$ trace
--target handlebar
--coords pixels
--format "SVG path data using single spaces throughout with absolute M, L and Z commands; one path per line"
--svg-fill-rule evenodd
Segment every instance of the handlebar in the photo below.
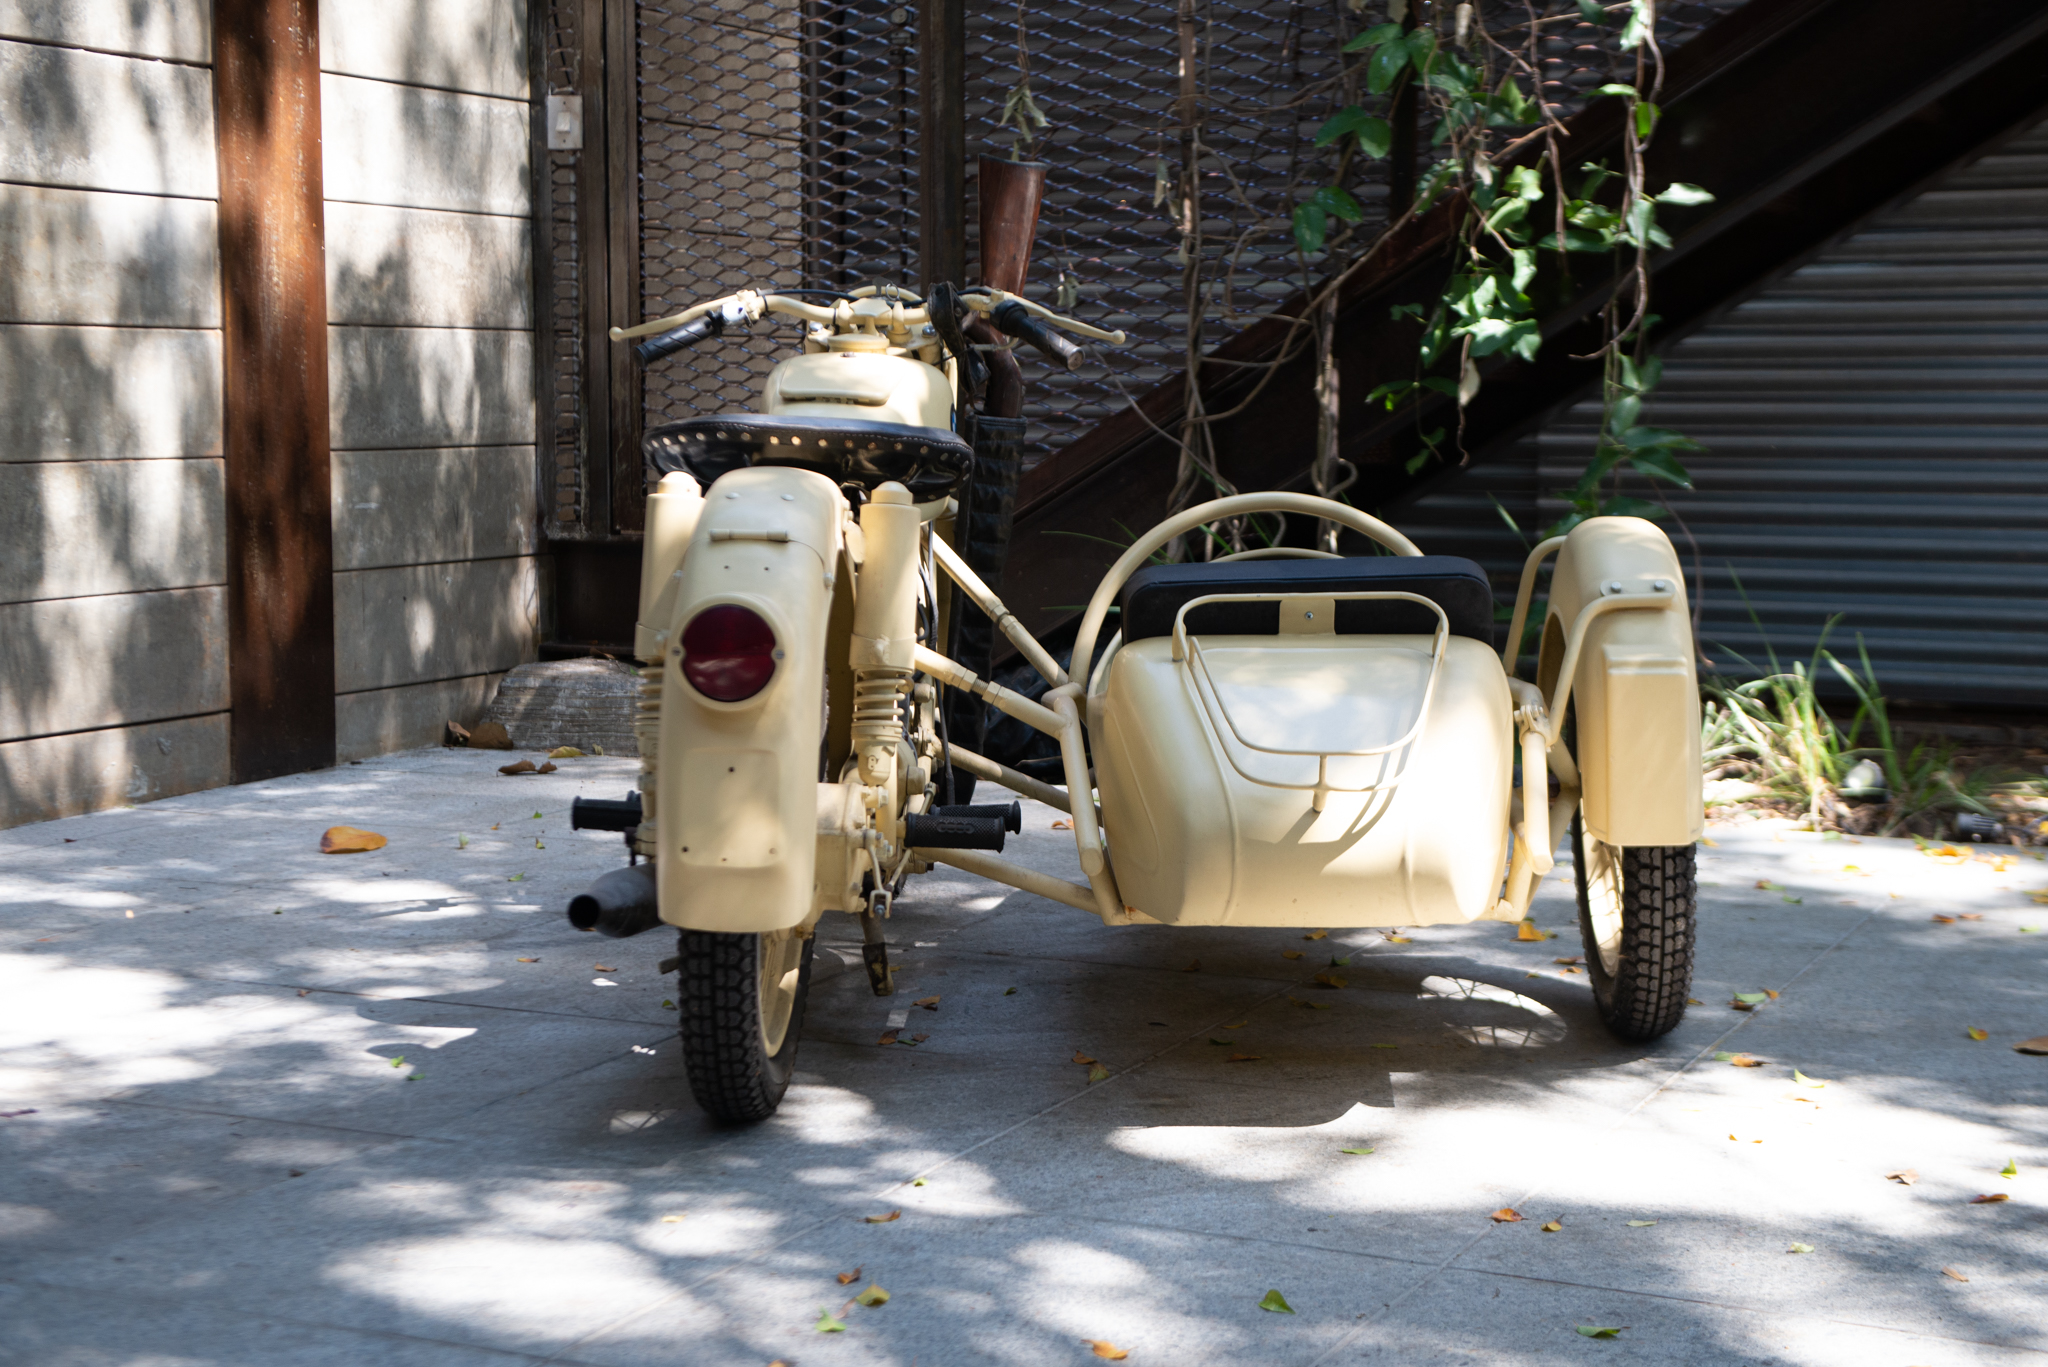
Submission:
M 1084 360 L 1081 349 L 1070 340 L 1042 324 L 1023 307 L 1021 301 L 1011 298 L 997 305 L 990 313 L 990 320 L 997 329 L 1010 336 L 1026 342 L 1046 358 L 1070 372 L 1078 369 Z
M 719 313 L 710 313 L 669 331 L 634 344 L 633 349 L 636 356 L 643 364 L 650 363 L 693 345 L 707 338 L 722 335 L 727 325 L 725 317 Z
M 934 322 L 928 310 L 915 296 L 890 285 L 875 291 L 864 290 L 828 307 L 785 296 L 746 290 L 693 306 L 680 313 L 627 328 L 610 328 L 609 335 L 614 342 L 680 332 L 707 316 L 719 316 L 724 323 L 759 320 L 766 313 L 832 326 L 851 326 L 858 315 L 886 323 L 890 329 L 922 327 Z M 1106 331 L 1055 313 L 1031 301 L 993 288 L 985 293 L 955 296 L 971 310 L 992 316 L 1002 309 L 1013 324 L 996 323 L 1004 332 L 1022 338 L 1053 360 L 1071 368 L 1077 363 L 1078 347 L 1037 324 L 1040 319 L 1082 336 L 1120 346 L 1126 343 L 1123 331 Z M 856 315 L 856 303 L 872 305 L 877 296 L 888 300 L 886 313 L 876 313 L 871 308 Z M 656 354 L 664 354 L 702 339 L 700 333 Z M 1014 329 L 1028 326 L 1045 340 Z

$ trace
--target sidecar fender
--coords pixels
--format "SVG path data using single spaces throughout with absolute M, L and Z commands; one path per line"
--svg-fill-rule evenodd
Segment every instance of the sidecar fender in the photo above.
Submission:
M 1669 606 L 1608 612 L 1586 621 L 1568 711 L 1574 720 L 1586 831 L 1593 838 L 1616 847 L 1689 845 L 1704 832 L 1700 745 L 1701 716 L 1690 615 L 1681 565 L 1666 535 L 1652 523 L 1636 517 L 1600 517 L 1578 524 L 1559 553 L 1550 593 L 1537 680 L 1546 697 L 1554 698 L 1570 637 L 1582 613 L 1607 594 L 1667 593 Z
M 812 911 L 826 635 L 845 507 L 842 492 L 821 474 L 785 467 L 764 466 L 732 471 L 708 489 L 679 570 L 663 656 L 657 814 L 660 912 L 664 921 L 684 929 L 756 934 L 801 924 Z M 697 692 L 684 673 L 684 630 L 699 612 L 720 604 L 739 604 L 761 615 L 774 631 L 778 655 L 773 675 L 761 692 L 738 702 L 720 702 Z

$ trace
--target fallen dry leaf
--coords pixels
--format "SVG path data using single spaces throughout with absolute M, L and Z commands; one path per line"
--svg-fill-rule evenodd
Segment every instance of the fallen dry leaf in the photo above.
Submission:
M 1687 1005 L 1703 1005 L 1704 1003 L 1700 999 L 1688 997 L 1687 1000 Z
M 1827 1087 L 1827 1081 L 1812 1078 L 1807 1076 L 1795 1066 L 1793 1073 L 1793 1079 L 1800 1085 L 1817 1089 Z
M 1960 921 L 1981 921 L 1984 915 L 1980 913 L 1958 913 L 1956 919 Z
M 2010 1200 L 2009 1193 L 1999 1193 L 1981 1194 L 1971 1198 L 1969 1204 L 1984 1204 L 2005 1202 Z
M 547 756 L 551 759 L 569 759 L 583 757 L 585 753 L 576 747 L 564 744 L 549 751 Z
M 1955 917 L 1949 915 L 1939 914 L 1933 914 L 1930 919 L 1933 923 L 1950 924 L 1955 922 Z
M 917 1000 L 912 1004 L 929 1010 L 936 1010 L 937 1006 L 942 999 L 938 994 Z
M 887 1046 L 897 1042 L 898 1030 L 891 1029 L 883 1031 L 878 1039 L 878 1045 Z
M 1542 930 L 1536 926 L 1532 919 L 1525 919 L 1519 923 L 1517 931 L 1517 940 L 1525 942 L 1539 942 L 1554 937 L 1553 933 Z
M 1604 1326 L 1580 1325 L 1575 1327 L 1577 1332 L 1581 1335 L 1589 1338 L 1610 1339 L 1617 1338 L 1619 1334 L 1627 1326 Z
M 1554 957 L 1553 963 L 1564 965 L 1572 965 L 1581 964 L 1585 961 L 1583 956 Z
M 1412 943 L 1412 938 L 1407 936 L 1394 934 L 1388 934 L 1383 937 L 1387 942 L 1404 944 L 1408 943 Z
M 666 1216 L 662 1218 L 662 1222 L 667 1223 L 679 1223 L 685 1221 L 686 1216 L 678 1214 Z
M 1784 885 L 1767 879 L 1759 879 L 1754 885 L 1756 889 L 1777 892 L 1785 891 Z
M 854 1269 L 837 1275 L 837 1282 L 842 1285 L 849 1285 L 860 1277 L 864 1267 L 858 1266 Z
M 1658 1222 L 1654 1220 L 1631 1220 L 1627 1222 L 1628 1226 L 1637 1228 L 1655 1226 Z
M 1105 1340 L 1084 1340 L 1091 1348 L 1094 1355 L 1099 1358 L 1120 1361 L 1129 1358 L 1129 1351 L 1118 1348 L 1112 1342 Z
M 878 1307 L 888 1302 L 891 1294 L 877 1284 L 871 1284 L 854 1297 L 855 1302 L 865 1307 Z
M 1562 1227 L 1560 1220 L 1553 1220 L 1543 1224 L 1539 1227 L 1542 1232 L 1560 1232 Z
M 609 972 L 618 971 L 613 967 L 598 964 L 593 965 L 594 971 L 601 972 Z
M 2016 1052 L 2032 1055 L 2048 1055 L 2048 1036 L 2039 1036 L 2022 1041 L 2012 1046 Z
M 1098 1064 L 1090 1069 L 1087 1080 L 1090 1085 L 1107 1079 L 1110 1075 L 1107 1069 Z
M 1311 941 L 1324 939 L 1328 935 L 1328 930 L 1315 930 L 1302 936 L 1302 939 Z
M 1732 1066 L 1743 1068 L 1758 1068 L 1764 1066 L 1762 1061 L 1746 1053 L 1736 1053 L 1727 1060 Z
M 1319 985 L 1334 989 L 1341 989 L 1347 986 L 1347 979 L 1340 975 L 1323 971 L 1314 976 L 1312 981 Z
M 1970 851 L 1952 844 L 1923 847 L 1921 853 L 1937 862 L 1957 865 L 1970 862 L 1973 856 Z
M 508 750 L 514 747 L 509 733 L 503 724 L 495 721 L 485 721 L 468 734 L 467 744 L 469 748 Z
M 1945 1266 L 1941 1269 L 1943 1274 L 1956 1281 L 1966 1283 L 1970 1281 L 1969 1277 L 1953 1267 Z
M 1071 830 L 1072 826 L 1071 822 L 1062 820 L 1055 820 L 1051 825 L 1050 829 L 1057 830 Z
M 1974 1041 L 1981 1041 L 1988 1038 L 1988 1032 L 1982 1028 L 1974 1027 L 1970 1027 L 1966 1032 L 1968 1038 Z
M 1299 960 L 1305 957 L 1304 952 L 1295 950 L 1286 950 L 1281 952 L 1283 958 L 1291 960 Z
M 1916 1169 L 1910 1168 L 1897 1169 L 1883 1174 L 1886 1180 L 1898 1182 L 1902 1185 L 1910 1186 L 1917 1182 L 1920 1176 Z
M 538 774 L 544 774 L 556 772 L 557 766 L 550 761 L 541 764 L 534 772 Z
M 380 834 L 347 826 L 336 826 L 324 831 L 319 843 L 319 849 L 321 853 L 340 854 L 373 851 L 385 847 L 388 843 L 387 838 Z
M 1491 1214 L 1490 1218 L 1493 1222 L 1500 1223 L 1520 1222 L 1523 1218 L 1519 1213 L 1512 1208 L 1504 1207 Z
M 536 767 L 531 760 L 523 760 L 501 767 L 497 771 L 503 775 L 511 776 L 536 772 Z
M 1077 1050 L 1072 1057 L 1071 1062 L 1082 1065 L 1092 1065 L 1098 1061 L 1094 1058 L 1086 1055 L 1082 1052 Z
M 919 1044 L 927 1041 L 932 1037 L 927 1033 L 918 1033 L 911 1037 L 911 1042 Z
M 863 1217 L 863 1223 L 878 1224 L 887 1223 L 899 1220 L 902 1211 L 898 1209 L 883 1215 Z
M 534 963 L 539 962 L 538 958 L 521 957 L 517 959 L 517 962 L 524 963 Z
M 1789 1244 L 1787 1252 L 1791 1254 L 1806 1254 L 1814 1252 L 1814 1245 L 1798 1242 L 1794 1242 Z
M 1250 1054 L 1238 1053 L 1227 1056 L 1226 1062 L 1253 1061 L 1261 1061 L 1261 1056 Z

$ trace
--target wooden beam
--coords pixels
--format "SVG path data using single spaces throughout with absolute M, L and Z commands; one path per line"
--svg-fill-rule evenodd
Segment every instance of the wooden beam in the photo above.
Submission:
M 236 783 L 330 766 L 335 762 L 335 663 L 327 330 L 317 0 L 214 0 L 213 47 L 220 189 L 219 224 L 224 311 L 224 389 L 231 779 Z
M 965 284 L 965 0 L 922 0 L 919 6 L 920 154 L 920 280 L 924 290 L 939 282 Z

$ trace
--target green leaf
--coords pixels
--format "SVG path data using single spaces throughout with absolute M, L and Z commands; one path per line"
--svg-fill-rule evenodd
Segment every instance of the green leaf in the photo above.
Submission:
M 1717 1051 L 1713 1056 L 1715 1061 L 1727 1062 L 1733 1060 L 1735 1054 L 1728 1051 Z
M 819 1317 L 814 1326 L 815 1332 L 826 1333 L 844 1332 L 847 1327 L 844 1322 L 832 1316 L 828 1309 L 820 1306 Z
M 1659 202 L 1680 205 L 1696 205 L 1714 202 L 1715 196 L 1710 192 L 1694 184 L 1676 182 L 1655 197 Z
M 1409 31 L 1404 41 L 1412 63 L 1419 69 L 1429 66 L 1437 51 L 1437 35 L 1432 27 L 1418 27 Z M 1470 68 L 1452 58 L 1450 65 L 1454 68 L 1469 72 Z
M 1650 36 L 1652 11 L 1646 6 L 1645 0 L 1635 0 L 1618 45 L 1623 50 L 1632 50 Z
M 1626 1223 L 1630 1227 L 1648 1227 L 1656 1225 L 1658 1222 L 1654 1220 L 1631 1220 Z
M 2016 1166 L 2016 1160 L 2009 1160 L 2007 1165 L 1998 1174 L 2009 1179 L 2018 1176 L 2018 1170 Z
M 1003 995 L 1015 995 L 1018 989 L 1014 987 L 1005 988 Z
M 1516 294 L 1525 294 L 1528 287 L 1533 282 L 1537 269 L 1535 249 L 1523 247 L 1513 249 L 1510 254 L 1512 265 L 1511 282 Z
M 1646 138 L 1650 136 L 1661 114 L 1659 106 L 1648 102 L 1639 102 L 1635 108 L 1635 125 L 1638 138 Z
M 1637 98 L 1638 92 L 1634 85 L 1618 83 L 1607 83 L 1590 92 L 1590 97 L 1612 96 L 1616 97 Z
M 1459 162 L 1447 158 L 1438 162 L 1423 179 L 1417 190 L 1414 212 L 1418 215 L 1428 209 L 1447 186 L 1455 182 L 1459 171 Z
M 1293 234 L 1297 245 L 1303 254 L 1312 255 L 1322 250 L 1326 238 L 1328 219 L 1327 211 L 1319 204 L 1312 201 L 1295 207 L 1293 218 Z
M 1617 1338 L 1621 1331 L 1621 1327 L 1581 1325 L 1575 1327 L 1579 1334 L 1588 1338 L 1607 1339 Z
M 1734 994 L 1735 1000 L 1754 1005 L 1769 1000 L 1769 994 L 1761 992 Z
M 1668 511 L 1660 505 L 1631 497 L 1621 496 L 1608 499 L 1599 506 L 1598 516 L 1634 516 L 1649 519 L 1661 518 Z
M 854 1298 L 857 1303 L 865 1307 L 878 1307 L 887 1303 L 891 1294 L 873 1282 L 867 1287 Z
M 1341 959 L 1333 956 L 1329 961 L 1329 966 L 1336 967 L 1350 966 L 1352 957 L 1347 955 Z
M 1362 51 L 1399 38 L 1403 30 L 1399 23 L 1385 23 L 1366 30 L 1348 41 L 1342 48 L 1343 53 Z
M 1516 167 L 1506 176 L 1505 187 L 1507 192 L 1522 199 L 1534 201 L 1542 198 L 1544 189 L 1540 172 L 1534 167 Z
M 1825 1081 L 1815 1079 L 1808 1077 L 1795 1067 L 1793 1074 L 1794 1081 L 1803 1086 L 1815 1088 L 1823 1088 L 1827 1085 Z
M 1377 1151 L 1373 1148 L 1368 1147 L 1366 1148 L 1345 1148 L 1340 1151 L 1345 1154 L 1362 1156 L 1371 1154 Z
M 1369 158 L 1378 158 L 1386 155 L 1391 145 L 1392 127 L 1387 120 L 1369 115 L 1359 106 L 1349 106 L 1335 114 L 1322 125 L 1315 136 L 1315 145 L 1321 147 L 1336 143 L 1347 135 L 1355 138 L 1362 152 Z
M 1367 88 L 1371 94 L 1383 94 L 1391 87 L 1410 61 L 1407 44 L 1400 42 L 1387 42 L 1372 53 L 1367 65 Z
M 1271 1312 L 1292 1314 L 1296 1313 L 1278 1289 L 1270 1289 L 1259 1303 L 1258 1308 Z
M 1787 1252 L 1794 1254 L 1805 1254 L 1815 1252 L 1814 1246 L 1806 1243 L 1794 1242 L 1789 1245 Z
M 526 877 L 526 873 L 522 872 L 508 878 L 507 881 L 512 882 L 524 881 Z
M 1597 0 L 1577 0 L 1578 9 L 1584 21 L 1590 23 L 1603 23 L 1606 18 L 1605 10 Z
M 1425 450 L 1408 459 L 1404 464 L 1404 471 L 1411 476 L 1415 475 L 1430 458 L 1431 452 Z
M 1321 206 L 1329 216 L 1351 222 L 1359 221 L 1364 217 L 1362 208 L 1351 194 L 1340 186 L 1331 185 L 1318 189 L 1309 202 Z
M 1667 449 L 1658 448 L 1638 452 L 1630 457 L 1629 464 L 1637 471 L 1650 477 L 1665 480 L 1687 490 L 1693 487 L 1688 472 Z
M 1404 317 L 1412 317 L 1420 319 L 1424 312 L 1424 306 L 1418 303 L 1410 303 L 1393 306 L 1389 312 L 1390 320 L 1398 320 Z

